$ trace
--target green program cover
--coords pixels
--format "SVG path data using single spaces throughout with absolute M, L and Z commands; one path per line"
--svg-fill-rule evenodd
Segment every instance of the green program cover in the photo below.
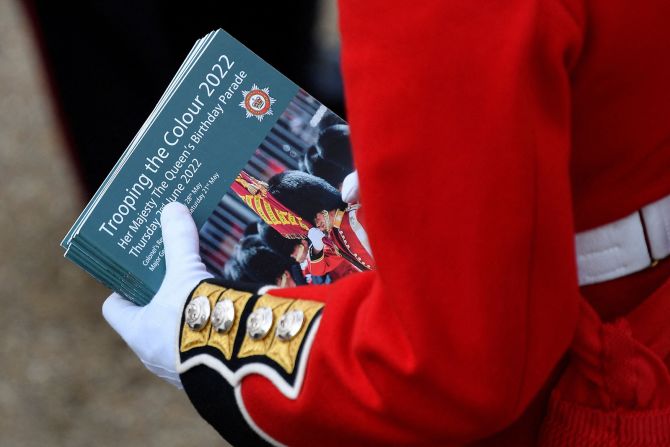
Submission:
M 160 287 L 165 271 L 159 212 L 171 201 L 179 201 L 189 208 L 200 231 L 202 258 L 209 270 L 218 275 L 223 275 L 232 258 L 240 251 L 240 241 L 251 226 L 263 221 L 273 228 L 281 228 L 277 213 L 267 213 L 231 189 L 241 172 L 262 184 L 283 171 L 300 169 L 309 172 L 319 138 L 327 127 L 338 126 L 340 134 L 349 134 L 345 122 L 225 32 L 219 29 L 197 42 L 154 111 L 63 241 L 67 257 L 105 284 L 138 304 L 146 304 Z M 339 272 L 327 272 L 318 277 L 305 274 L 308 283 L 329 282 L 347 273 L 340 267 Z M 345 170 L 352 171 L 351 154 L 345 156 Z M 305 266 L 305 258 L 303 254 L 293 260 Z M 351 272 L 366 269 L 358 264 Z M 348 152 L 350 148 L 347 142 L 341 149 Z M 306 239 L 304 234 L 295 237 Z

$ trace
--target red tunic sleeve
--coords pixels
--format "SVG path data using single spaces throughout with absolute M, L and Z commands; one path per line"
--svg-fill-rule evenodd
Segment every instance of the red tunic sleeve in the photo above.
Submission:
M 327 252 L 325 247 L 319 255 L 315 256 L 315 259 L 312 259 L 312 249 L 310 246 L 310 251 L 308 255 L 308 270 L 310 274 L 317 276 L 321 276 L 325 275 L 339 266 L 344 259 L 331 252 Z
M 575 270 L 573 221 L 569 177 L 570 137 L 570 70 L 579 54 L 582 35 L 578 12 L 559 0 L 451 1 L 439 0 L 420 2 L 342 0 L 340 15 L 345 86 L 356 167 L 359 171 L 361 202 L 366 211 L 366 229 L 378 269 L 351 276 L 328 286 L 275 290 L 275 296 L 326 301 L 298 395 L 288 397 L 263 374 L 250 374 L 242 380 L 237 393 L 249 421 L 266 438 L 291 446 L 396 445 L 452 445 L 486 437 L 513 422 L 539 390 L 568 346 L 575 328 L 579 296 Z

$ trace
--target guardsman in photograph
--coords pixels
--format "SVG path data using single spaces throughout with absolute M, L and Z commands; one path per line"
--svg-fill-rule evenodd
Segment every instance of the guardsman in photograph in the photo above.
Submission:
M 276 200 L 314 226 L 308 230 L 307 236 L 311 243 L 308 254 L 309 272 L 319 277 L 330 273 L 334 280 L 350 273 L 370 270 L 374 268 L 374 262 L 369 245 L 367 234 L 363 226 L 363 210 L 359 203 L 348 204 L 343 201 L 339 191 L 322 179 L 299 171 L 286 171 L 272 177 L 268 182 L 268 191 Z
M 321 178 L 325 180 L 337 189 L 341 190 L 342 184 L 346 176 L 350 174 L 354 169 L 351 148 L 349 126 L 345 124 L 336 124 L 325 128 L 320 131 L 316 143 L 308 148 L 300 161 L 300 170 Z

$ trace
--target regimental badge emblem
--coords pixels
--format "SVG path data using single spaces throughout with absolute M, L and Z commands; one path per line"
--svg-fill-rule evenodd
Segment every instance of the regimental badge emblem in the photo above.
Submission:
M 261 89 L 254 83 L 250 91 L 242 91 L 244 98 L 238 105 L 246 110 L 246 118 L 256 117 L 261 122 L 265 115 L 273 115 L 273 111 L 271 107 L 276 101 L 275 99 L 270 96 L 270 92 L 268 87 Z

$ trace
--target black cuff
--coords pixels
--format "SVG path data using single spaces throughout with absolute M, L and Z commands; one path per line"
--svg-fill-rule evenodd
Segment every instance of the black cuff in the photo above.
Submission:
M 246 411 L 241 396 L 242 379 L 248 374 L 257 374 L 266 377 L 287 397 L 296 398 L 300 390 L 308 353 L 315 335 L 324 303 L 254 294 L 258 285 L 235 283 L 214 279 L 202 281 L 192 292 L 182 316 L 179 345 L 180 349 L 180 362 L 178 368 L 185 391 L 201 416 L 209 423 L 229 442 L 237 446 L 257 446 L 270 445 L 268 437 L 257 428 Z M 213 311 L 219 307 L 224 309 L 224 304 L 235 309 L 230 327 L 221 324 L 220 315 Z M 268 317 L 271 326 L 261 317 Z M 264 320 L 265 325 L 257 323 Z

